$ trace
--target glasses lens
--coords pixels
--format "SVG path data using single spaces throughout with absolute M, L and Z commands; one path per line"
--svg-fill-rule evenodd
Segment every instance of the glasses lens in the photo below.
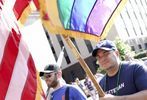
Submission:
M 45 74 L 44 76 L 40 77 L 44 80 L 51 77 L 51 72 L 50 74 Z
M 46 78 L 50 78 L 51 76 L 51 74 L 49 74 L 44 77 Z

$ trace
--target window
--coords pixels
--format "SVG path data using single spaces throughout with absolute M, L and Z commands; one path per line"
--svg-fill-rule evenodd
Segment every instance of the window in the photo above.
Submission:
M 147 49 L 147 43 L 143 44 L 145 45 L 145 49 Z
M 84 40 L 89 52 L 92 52 L 93 49 L 90 41 L 88 40 Z
M 71 62 L 68 56 L 65 56 L 65 57 L 67 64 L 70 64 Z
M 45 32 L 47 38 L 52 51 L 55 58 L 55 60 L 57 60 L 57 56 L 54 48 L 52 42 L 48 33 L 44 28 Z
M 63 47 L 64 45 L 63 41 L 59 41 L 60 47 Z
M 64 56 L 67 63 L 68 64 L 72 63 L 71 62 L 67 53 L 66 49 L 64 49 Z M 60 35 L 56 35 L 61 48 L 64 47 L 64 44 Z
M 139 49 L 143 49 L 142 48 L 141 44 L 138 45 Z
M 64 50 L 64 54 L 67 64 L 70 64 L 71 62 L 68 55 L 66 50 Z
M 74 38 L 70 38 L 73 43 L 79 52 L 80 54 L 80 51 Z
M 51 44 L 51 49 L 55 58 L 55 60 L 57 60 L 57 56 L 54 48 Z
M 129 32 L 129 31 L 125 22 L 125 20 L 122 15 L 121 13 L 120 16 L 125 27 L 126 32 L 128 36 L 129 37 L 130 37 Z
M 135 51 L 135 47 L 133 46 L 131 46 L 131 50 L 134 51 Z

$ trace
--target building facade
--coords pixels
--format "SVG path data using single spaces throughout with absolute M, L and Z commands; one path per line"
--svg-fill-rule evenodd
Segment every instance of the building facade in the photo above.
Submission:
M 120 38 L 121 36 L 121 40 L 122 39 L 131 46 L 132 50 L 138 52 L 143 51 L 141 50 L 146 50 L 147 48 L 147 19 L 146 21 L 147 17 L 147 0 L 128 0 L 128 1 L 125 8 L 122 11 L 119 17 L 116 19 L 115 26 L 119 35 Z

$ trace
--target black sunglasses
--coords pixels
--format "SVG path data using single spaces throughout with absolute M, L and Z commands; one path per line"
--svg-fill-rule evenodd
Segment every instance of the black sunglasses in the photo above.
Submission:
M 51 77 L 52 76 L 50 72 L 49 74 L 46 74 L 41 77 L 41 79 L 45 80 L 46 79 Z M 53 73 L 53 72 L 52 71 L 52 73 Z

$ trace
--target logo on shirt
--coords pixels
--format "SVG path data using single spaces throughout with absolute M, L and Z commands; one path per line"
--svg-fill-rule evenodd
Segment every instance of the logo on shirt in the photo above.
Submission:
M 105 92 L 108 94 L 115 94 L 120 90 L 123 88 L 124 88 L 124 83 L 121 83 L 121 84 L 114 88 L 108 91 Z

